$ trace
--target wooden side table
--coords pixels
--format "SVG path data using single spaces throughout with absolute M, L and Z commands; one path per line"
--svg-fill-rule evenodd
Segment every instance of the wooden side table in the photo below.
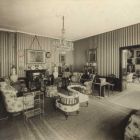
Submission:
M 94 85 L 98 85 L 99 86 L 99 97 L 101 97 L 102 94 L 102 88 L 103 88 L 103 90 L 105 90 L 105 86 L 107 86 L 108 87 L 108 96 L 109 96 L 109 93 L 112 86 L 112 92 L 113 92 L 113 87 L 114 87 L 114 84 L 112 84 L 108 82 L 103 82 L 103 83 L 96 83 L 96 82 L 93 82 L 93 87 L 94 87 Z M 104 92 L 104 91 L 103 92 Z M 103 94 L 104 94 L 104 93 Z

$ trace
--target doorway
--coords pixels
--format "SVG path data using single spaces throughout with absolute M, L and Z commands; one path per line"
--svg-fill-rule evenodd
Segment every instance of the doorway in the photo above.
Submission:
M 130 83 L 136 83 L 134 82 L 140 83 L 140 45 L 134 45 L 136 46 L 131 46 L 121 47 L 120 50 L 120 75 L 119 77 L 121 81 L 121 90 L 124 90 L 127 86 L 128 81 Z

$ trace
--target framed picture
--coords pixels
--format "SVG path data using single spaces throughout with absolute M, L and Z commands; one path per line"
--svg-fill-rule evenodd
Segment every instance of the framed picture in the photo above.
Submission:
M 133 58 L 134 56 L 134 50 L 128 50 L 127 58 L 128 57 L 129 58 Z
M 41 50 L 26 50 L 26 54 L 27 58 L 26 56 L 26 62 L 29 64 L 33 63 L 36 64 L 45 63 L 45 51 Z
M 64 54 L 59 54 L 59 63 L 65 64 L 66 62 L 66 55 Z
M 140 57 L 140 51 L 136 51 L 136 57 Z
M 96 62 L 97 60 L 97 50 L 95 49 L 89 49 L 88 52 L 88 60 L 89 64 L 91 62 Z
M 46 52 L 46 58 L 50 58 L 51 57 L 51 53 L 50 52 Z

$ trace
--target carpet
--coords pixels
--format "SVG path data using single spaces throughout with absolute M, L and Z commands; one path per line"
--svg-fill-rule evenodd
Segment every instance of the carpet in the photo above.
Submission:
M 81 107 L 80 110 L 80 114 L 75 116 L 75 112 L 70 115 L 68 119 L 69 120 L 66 120 L 64 114 L 59 110 L 54 110 L 53 105 L 53 101 L 47 98 L 45 100 L 45 116 L 41 117 L 42 118 L 36 117 L 31 118 L 28 122 L 24 123 L 22 116 L 18 116 L 13 118 L 13 119 L 5 121 L 1 121 L 0 124 L 0 139 L 5 140 L 60 140 L 123 140 L 124 131 L 124 127 L 125 125 L 124 121 L 129 114 L 130 110 L 117 105 L 113 104 L 109 102 L 104 99 L 96 99 L 95 97 L 91 96 L 89 100 L 89 106 L 87 107 Z
M 140 110 L 140 85 L 130 84 L 129 83 L 127 90 L 120 93 L 116 96 L 109 98 L 108 99 L 109 102 L 122 106 L 128 108 L 133 109 Z

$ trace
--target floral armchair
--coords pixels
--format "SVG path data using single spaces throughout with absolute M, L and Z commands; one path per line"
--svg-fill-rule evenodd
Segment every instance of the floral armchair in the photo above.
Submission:
M 9 85 L 5 82 L 1 82 L 0 85 L 0 90 L 4 99 L 4 100 L 6 107 L 7 112 L 12 113 L 14 113 L 22 111 L 26 108 L 27 109 L 34 107 L 34 95 L 32 94 L 28 95 L 28 98 L 27 96 L 25 101 L 24 98 L 26 97 L 21 96 L 23 97 L 17 97 L 17 93 L 18 91 L 16 89 Z

